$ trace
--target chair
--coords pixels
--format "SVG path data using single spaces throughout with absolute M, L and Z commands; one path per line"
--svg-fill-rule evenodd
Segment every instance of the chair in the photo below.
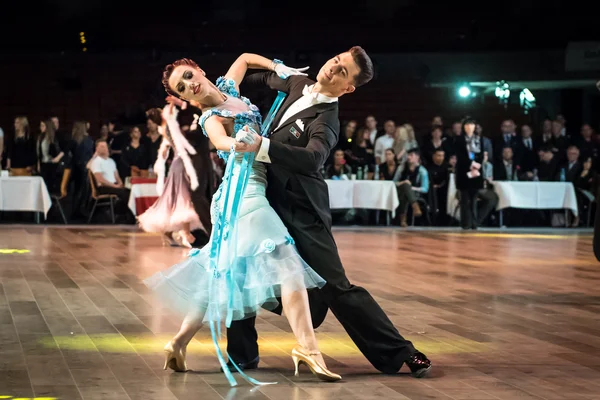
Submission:
M 69 224 L 63 210 L 60 200 L 64 199 L 67 195 L 68 186 L 71 172 L 71 169 L 65 167 L 62 178 L 60 190 L 60 194 L 51 194 L 52 206 L 57 205 L 58 209 L 65 224 Z
M 10 175 L 15 176 L 32 176 L 32 174 L 31 169 L 27 168 L 11 168 L 10 171 Z
M 108 194 L 98 195 L 97 190 L 96 180 L 94 175 L 92 171 L 88 169 L 88 175 L 90 184 L 91 192 L 91 197 L 94 202 L 93 207 L 88 219 L 88 224 L 90 224 L 97 206 L 110 206 L 112 223 L 115 224 L 115 220 L 114 205 L 119 197 L 114 194 Z

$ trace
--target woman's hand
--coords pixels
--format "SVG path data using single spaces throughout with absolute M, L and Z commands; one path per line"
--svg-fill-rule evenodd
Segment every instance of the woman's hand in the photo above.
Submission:
M 309 69 L 309 67 L 297 68 L 295 68 L 289 67 L 281 63 L 277 64 L 276 64 L 274 68 L 274 72 L 282 79 L 286 79 L 290 76 L 295 75 L 307 76 L 307 74 L 303 72 Z

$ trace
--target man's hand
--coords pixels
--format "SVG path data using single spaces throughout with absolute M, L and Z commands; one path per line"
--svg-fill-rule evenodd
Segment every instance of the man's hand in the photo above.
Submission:
M 473 161 L 471 165 L 471 170 L 475 169 L 478 170 L 481 168 L 481 164 L 474 161 Z

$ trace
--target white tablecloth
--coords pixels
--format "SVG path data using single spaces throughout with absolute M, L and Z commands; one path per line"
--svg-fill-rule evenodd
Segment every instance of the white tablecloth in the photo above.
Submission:
M 578 206 L 576 198 L 574 186 L 571 182 L 525 182 L 503 181 L 496 181 L 494 184 L 494 189 L 499 198 L 497 210 L 508 208 L 537 209 L 570 209 L 576 217 L 578 214 Z
M 493 186 L 495 193 L 499 196 L 499 201 L 496 209 L 501 210 L 505 208 L 540 209 L 571 209 L 576 217 L 578 214 L 578 205 L 573 184 L 569 182 L 537 182 L 529 181 L 525 182 L 511 181 L 495 181 Z M 459 212 L 455 214 L 458 204 L 456 197 L 456 191 L 454 174 L 451 174 L 448 190 L 447 213 L 454 217 L 459 218 Z
M 334 180 L 326 180 L 329 189 L 330 205 L 331 209 L 359 208 L 370 209 L 386 210 L 394 213 L 399 204 L 395 183 L 391 181 L 376 181 L 356 180 L 352 181 Z M 136 214 L 136 198 L 145 197 L 157 197 L 156 184 L 135 184 L 131 186 L 131 194 L 129 200 L 128 205 L 135 216 Z
M 42 178 L 38 176 L 32 176 L 30 177 L 0 177 L 0 210 L 5 211 L 23 211 L 38 212 L 42 213 L 46 216 L 51 207 L 52 202 L 46 186 Z
M 394 215 L 399 203 L 396 186 L 393 181 L 373 180 L 326 180 L 329 189 L 330 205 L 330 209 L 336 209 L 355 208 L 385 210 L 392 212 Z

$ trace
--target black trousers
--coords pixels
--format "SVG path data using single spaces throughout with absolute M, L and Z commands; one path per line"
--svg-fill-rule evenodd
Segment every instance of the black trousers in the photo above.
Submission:
M 348 281 L 331 232 L 311 208 L 293 207 L 293 221 L 282 220 L 295 240 L 299 252 L 305 260 L 327 283 L 321 290 L 309 290 L 309 299 L 313 325 L 316 328 L 324 321 L 329 308 L 360 350 L 375 368 L 385 373 L 397 373 L 402 365 L 416 351 L 411 342 L 404 339 L 375 300 L 364 288 L 353 285 Z M 239 321 L 234 321 L 227 333 L 228 339 L 228 352 L 233 361 L 246 363 L 253 360 L 258 356 L 257 334 L 255 327 L 255 317 Z M 281 309 L 274 311 L 281 313 Z

